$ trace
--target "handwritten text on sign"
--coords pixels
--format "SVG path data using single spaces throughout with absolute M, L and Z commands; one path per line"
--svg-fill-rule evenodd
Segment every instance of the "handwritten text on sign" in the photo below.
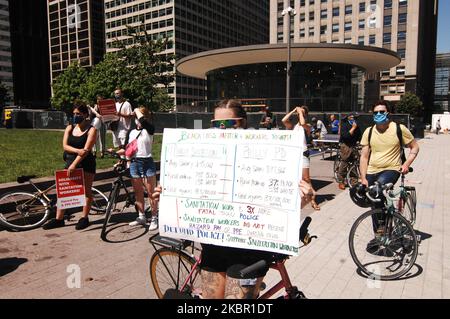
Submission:
M 111 99 L 107 99 L 105 100 L 101 100 L 98 102 L 99 112 L 102 116 L 103 117 L 103 121 L 106 122 L 118 120 L 117 111 L 116 107 L 115 100 Z
M 161 159 L 161 184 L 163 188 L 160 204 L 160 233 L 164 236 L 186 239 L 218 245 L 269 251 L 295 255 L 298 251 L 300 219 L 300 200 L 298 183 L 301 179 L 303 144 L 303 131 L 209 130 L 185 130 L 165 129 Z
M 84 183 L 83 169 L 80 168 L 73 171 L 72 175 L 69 178 L 67 175 L 67 171 L 56 171 L 56 180 L 57 202 L 57 207 L 61 209 L 66 209 L 76 207 L 81 207 L 86 205 L 86 201 Z

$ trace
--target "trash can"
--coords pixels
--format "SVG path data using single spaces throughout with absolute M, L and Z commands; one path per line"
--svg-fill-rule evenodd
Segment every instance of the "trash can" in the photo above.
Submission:
M 4 108 L 3 116 L 2 119 L 2 123 L 5 128 L 9 128 L 10 130 L 13 126 L 12 115 L 12 109 L 8 108 Z

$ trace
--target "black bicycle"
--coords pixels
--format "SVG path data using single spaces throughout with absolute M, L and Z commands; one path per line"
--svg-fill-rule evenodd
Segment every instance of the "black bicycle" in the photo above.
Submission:
M 137 215 L 139 211 L 136 204 L 134 193 L 129 190 L 126 184 L 125 177 L 128 175 L 127 160 L 122 158 L 115 153 L 108 152 L 109 155 L 120 160 L 114 166 L 114 171 L 117 175 L 117 178 L 112 183 L 112 189 L 109 195 L 106 207 L 105 215 L 100 236 L 102 240 L 106 241 L 107 230 L 111 223 L 110 222 L 113 213 L 123 213 L 128 208 L 133 206 Z M 126 236 L 135 231 L 136 227 L 129 226 L 129 227 L 122 231 L 122 235 Z M 149 206 L 144 213 L 151 214 L 151 209 Z M 117 204 L 124 202 L 123 206 L 119 209 Z M 123 191 L 125 196 L 124 201 L 122 198 L 121 191 Z

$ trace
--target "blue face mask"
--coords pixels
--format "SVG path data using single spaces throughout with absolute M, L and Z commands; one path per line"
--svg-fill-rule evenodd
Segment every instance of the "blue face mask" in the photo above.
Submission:
M 387 112 L 383 114 L 381 113 L 375 113 L 373 117 L 375 123 L 378 124 L 384 124 L 388 122 L 389 121 L 388 114 Z
M 355 120 L 350 120 L 348 121 L 350 125 L 353 125 L 355 122 Z
M 79 124 L 83 122 L 85 118 L 81 115 L 74 115 L 73 118 L 73 124 Z

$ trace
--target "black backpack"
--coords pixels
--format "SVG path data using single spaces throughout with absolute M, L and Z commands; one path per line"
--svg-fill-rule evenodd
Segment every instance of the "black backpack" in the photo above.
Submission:
M 401 157 L 402 164 L 406 162 L 406 158 L 404 149 L 404 145 L 401 128 L 399 123 L 396 123 L 396 128 L 397 136 L 399 140 L 400 149 Z M 370 148 L 370 144 L 372 135 L 373 128 L 376 126 L 372 126 L 369 131 L 368 142 L 369 142 L 369 146 Z

